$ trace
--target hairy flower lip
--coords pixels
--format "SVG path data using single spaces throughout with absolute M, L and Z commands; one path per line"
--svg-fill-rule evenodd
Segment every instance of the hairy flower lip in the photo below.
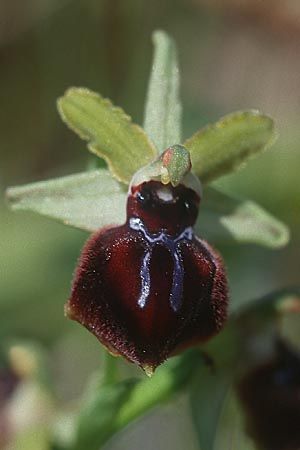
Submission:
M 194 235 L 192 227 L 197 217 L 200 198 L 196 192 L 181 184 L 177 186 L 163 185 L 158 181 L 150 181 L 134 187 L 128 196 L 126 224 L 118 227 L 107 227 L 93 234 L 87 242 L 82 252 L 74 278 L 71 296 L 65 308 L 66 315 L 82 324 L 100 340 L 112 354 L 124 356 L 128 360 L 141 366 L 148 375 L 152 374 L 157 366 L 164 362 L 168 357 L 196 344 L 206 341 L 221 329 L 227 317 L 227 284 L 225 272 L 221 258 L 209 244 Z M 169 203 L 169 197 L 159 195 L 162 188 L 169 190 L 168 194 L 173 200 Z

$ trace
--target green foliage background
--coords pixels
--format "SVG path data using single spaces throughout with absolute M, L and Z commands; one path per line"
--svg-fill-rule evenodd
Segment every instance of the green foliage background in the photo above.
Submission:
M 218 181 L 218 185 L 233 193 L 242 194 L 257 201 L 290 226 L 293 238 L 288 246 L 276 252 L 253 246 L 224 246 L 220 248 L 228 267 L 232 296 L 232 308 L 278 288 L 299 283 L 300 199 L 299 166 L 300 162 L 299 107 L 295 98 L 295 89 L 300 86 L 300 76 L 295 55 L 300 43 L 300 33 L 290 33 L 287 29 L 273 30 L 266 21 L 247 21 L 247 16 L 235 15 L 232 7 L 227 14 L 217 9 L 210 9 L 199 1 L 166 1 L 160 2 L 75 0 L 55 1 L 26 0 L 24 10 L 17 1 L 1 1 L 0 44 L 0 186 L 3 191 L 8 186 L 81 171 L 86 168 L 88 156 L 84 144 L 62 125 L 56 111 L 55 100 L 71 85 L 86 86 L 112 99 L 141 124 L 145 93 L 152 52 L 150 38 L 153 28 L 163 28 L 172 34 L 178 45 L 182 76 L 181 94 L 184 108 L 184 138 L 188 137 L 201 126 L 233 110 L 257 108 L 274 117 L 280 132 L 280 137 L 274 148 L 252 162 L 242 171 Z M 63 305 L 68 295 L 75 262 L 87 234 L 67 228 L 29 213 L 14 214 L 8 211 L 2 197 L 0 210 L 0 334 L 2 347 L 6 348 L 13 342 L 36 341 L 46 352 L 53 389 L 61 405 L 76 403 L 90 374 L 96 368 L 103 368 L 103 350 L 93 337 L 63 316 Z M 194 450 L 198 448 L 187 410 L 186 401 L 183 395 L 175 403 L 155 412 L 108 445 L 108 449 L 139 449 L 165 448 Z M 52 401 L 39 392 L 35 397 L 40 415 L 35 413 L 21 438 L 22 448 L 16 441 L 14 450 L 21 449 L 40 450 L 46 448 L 42 424 L 53 422 Z M 57 432 L 64 436 L 68 434 L 69 422 L 64 415 Z M 120 363 L 120 369 L 124 375 L 140 373 L 125 363 Z M 232 436 L 226 431 L 221 447 L 229 449 Z M 32 394 L 28 385 L 24 398 L 18 401 L 26 411 L 26 401 Z M 292 323 L 287 323 L 286 329 L 293 330 Z

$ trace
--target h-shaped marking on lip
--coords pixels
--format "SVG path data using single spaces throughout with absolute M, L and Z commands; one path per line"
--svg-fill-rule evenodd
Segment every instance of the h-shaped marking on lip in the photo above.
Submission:
M 142 286 L 141 287 L 141 292 L 138 301 L 138 305 L 143 309 L 149 296 L 151 283 L 150 274 L 150 263 L 153 247 L 158 243 L 165 245 L 171 253 L 174 265 L 173 274 L 172 287 L 170 295 L 170 302 L 172 309 L 176 312 L 180 309 L 182 300 L 184 270 L 181 256 L 178 251 L 178 246 L 181 241 L 186 240 L 192 240 L 193 236 L 193 231 L 192 227 L 187 227 L 181 234 L 174 238 L 162 231 L 160 233 L 154 234 L 149 233 L 141 219 L 133 217 L 129 219 L 129 227 L 133 230 L 142 232 L 143 235 L 149 245 L 149 249 L 145 253 L 143 257 L 140 273 Z

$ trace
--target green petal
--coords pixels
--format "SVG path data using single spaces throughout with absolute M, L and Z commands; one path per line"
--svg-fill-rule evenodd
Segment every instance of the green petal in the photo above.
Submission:
M 26 210 L 33 211 L 60 221 L 67 225 L 89 231 L 95 231 L 101 227 L 113 224 L 121 224 L 125 222 L 126 193 L 118 182 L 112 178 L 108 170 L 104 169 L 98 170 L 30 184 L 23 186 L 12 187 L 7 190 L 7 196 L 11 205 L 14 210 Z
M 252 243 L 271 248 L 280 248 L 286 245 L 289 240 L 289 230 L 285 225 L 266 211 L 256 203 L 248 200 L 239 200 L 221 192 L 213 188 L 208 188 L 205 190 L 202 207 L 196 226 L 196 231 L 212 242 L 229 242 L 233 240 L 240 243 Z
M 120 181 L 125 183 L 129 183 L 133 175 L 138 169 L 152 161 L 156 155 L 156 151 L 144 132 L 138 125 L 132 123 L 131 118 L 125 114 L 123 110 L 112 105 L 110 101 L 101 97 L 100 95 L 87 89 L 81 88 L 70 88 L 58 101 L 58 109 L 64 122 L 83 139 L 88 141 L 88 149 L 98 156 L 104 158 L 113 175 Z
M 172 145 L 181 143 L 181 106 L 179 98 L 179 74 L 176 50 L 173 40 L 163 31 L 157 31 L 153 33 L 154 50 L 154 54 L 152 70 L 150 77 L 145 110 L 144 129 L 155 145 L 160 153 L 168 147 Z
M 276 134 L 274 128 L 274 124 L 272 119 L 255 111 L 247 111 L 243 112 L 236 112 L 224 117 L 219 121 L 213 125 L 209 125 L 197 132 L 183 144 L 190 151 L 193 170 L 201 179 L 205 183 L 213 180 L 223 175 L 231 172 L 237 169 L 251 157 L 266 148 L 275 140 Z

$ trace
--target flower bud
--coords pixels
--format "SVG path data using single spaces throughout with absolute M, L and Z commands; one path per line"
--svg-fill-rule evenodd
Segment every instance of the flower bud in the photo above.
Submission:
M 259 445 L 262 448 L 266 450 L 299 450 L 300 446 L 300 354 L 289 348 L 284 343 L 280 342 L 275 356 L 267 362 L 257 367 L 243 377 L 238 386 L 238 394 L 246 413 L 247 425 L 247 429 L 249 433 Z

